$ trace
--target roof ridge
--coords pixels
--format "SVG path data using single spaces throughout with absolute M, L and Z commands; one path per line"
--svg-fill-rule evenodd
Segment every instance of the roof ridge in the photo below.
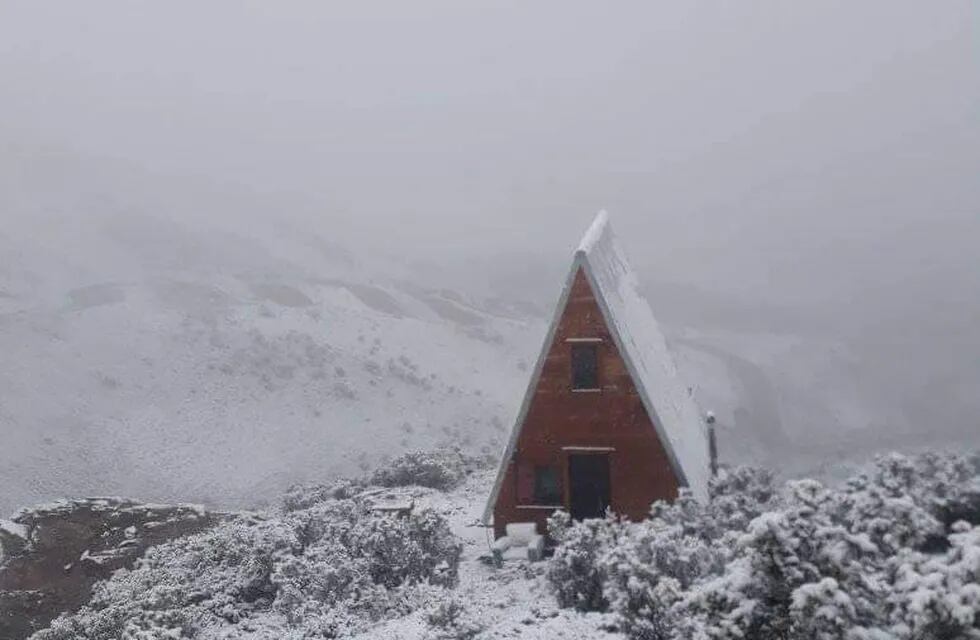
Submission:
M 611 230 L 611 226 L 609 222 L 609 214 L 604 208 L 597 213 L 585 235 L 583 237 L 576 251 L 576 255 L 587 255 L 593 250 L 607 230 Z

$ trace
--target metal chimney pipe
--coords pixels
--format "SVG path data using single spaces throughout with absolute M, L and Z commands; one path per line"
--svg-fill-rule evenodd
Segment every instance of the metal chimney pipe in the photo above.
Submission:
M 708 427 L 708 441 L 709 447 L 710 469 L 712 477 L 716 476 L 718 467 L 717 458 L 717 446 L 715 428 L 716 419 L 714 414 L 710 411 L 706 413 L 705 419 Z

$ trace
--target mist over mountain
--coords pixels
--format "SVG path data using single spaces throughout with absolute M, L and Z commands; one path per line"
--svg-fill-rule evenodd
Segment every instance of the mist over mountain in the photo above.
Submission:
M 472 453 L 498 454 L 514 418 L 579 230 L 570 223 L 556 229 L 569 246 L 549 257 L 516 250 L 459 261 L 436 254 L 419 257 L 409 246 L 400 254 L 359 246 L 341 228 L 292 212 L 266 215 L 267 202 L 228 188 L 126 172 L 111 164 L 76 166 L 67 173 L 86 179 L 44 194 L 25 179 L 6 191 L 0 279 L 0 338 L 2 342 L 3 510 L 64 496 L 117 494 L 155 500 L 195 500 L 222 507 L 262 504 L 290 484 L 358 473 L 406 449 L 457 445 Z M 973 389 L 980 376 L 968 349 L 977 297 L 941 295 L 943 280 L 963 272 L 968 242 L 962 228 L 950 223 L 945 251 L 918 250 L 934 264 L 928 274 L 836 309 L 716 291 L 660 279 L 649 266 L 640 270 L 645 295 L 668 333 L 686 379 L 703 407 L 718 413 L 724 460 L 767 464 L 791 474 L 805 470 L 826 474 L 881 447 L 955 446 L 975 438 Z M 196 206 L 240 211 L 235 217 L 194 216 Z M 900 243 L 916 246 L 904 234 L 878 240 L 882 254 Z M 122 176 L 126 188 L 107 190 L 100 181 Z M 881 309 L 881 316 L 853 315 L 868 308 Z M 629 219 L 613 222 L 629 237 Z
M 0 18 L 0 511 L 59 496 L 105 493 L 239 505 L 262 501 L 290 482 L 345 474 L 408 448 L 444 444 L 497 452 L 513 418 L 576 240 L 597 210 L 606 208 L 701 405 L 719 414 L 723 458 L 773 464 L 789 472 L 825 467 L 884 448 L 951 447 L 976 440 L 980 410 L 980 281 L 976 245 L 980 236 L 979 7 L 965 0 L 930 7 L 916 2 L 710 3 L 623 7 L 436 2 L 424 6 L 237 3 L 217 1 L 187 5 L 6 3 Z

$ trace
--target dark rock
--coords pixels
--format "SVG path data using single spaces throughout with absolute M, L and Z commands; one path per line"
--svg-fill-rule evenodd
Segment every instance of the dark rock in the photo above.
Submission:
M 13 517 L 13 526 L 0 527 L 3 555 L 0 559 L 0 639 L 20 640 L 45 627 L 61 613 L 76 611 L 91 598 L 92 586 L 121 568 L 131 568 L 148 548 L 174 538 L 199 532 L 216 524 L 221 517 L 187 505 L 147 505 L 115 498 L 94 498 L 61 502 L 23 511 Z

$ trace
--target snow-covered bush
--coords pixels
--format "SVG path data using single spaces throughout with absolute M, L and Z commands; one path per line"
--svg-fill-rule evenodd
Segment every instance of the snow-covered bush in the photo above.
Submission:
M 943 638 L 947 636 L 910 633 L 895 621 L 904 619 L 890 599 L 895 592 L 894 564 L 900 557 L 924 557 L 917 549 L 930 537 L 941 534 L 943 528 L 928 508 L 935 505 L 932 495 L 920 489 L 935 461 L 893 455 L 878 459 L 870 473 L 857 476 L 836 491 L 809 479 L 788 483 L 783 506 L 753 519 L 735 546 L 733 556 L 721 575 L 692 587 L 671 610 L 681 623 L 677 629 L 689 635 L 706 634 L 713 638 L 777 637 L 798 640 L 841 638 Z
M 113 640 L 123 637 L 165 637 L 208 623 L 211 618 L 234 624 L 255 610 L 269 607 L 277 594 L 271 579 L 272 569 L 277 562 L 303 550 L 291 526 L 283 521 L 261 521 L 242 519 L 222 525 L 208 532 L 184 538 L 150 549 L 133 570 L 120 570 L 109 580 L 96 586 L 92 600 L 76 614 L 59 618 L 48 629 L 33 636 L 38 640 Z M 153 631 L 144 628 L 153 625 Z
M 419 451 L 406 453 L 394 459 L 384 467 L 374 472 L 370 479 L 371 484 L 389 487 L 416 485 L 446 491 L 458 486 L 466 476 L 468 468 L 468 460 L 456 449 L 443 449 L 435 451 Z
M 604 576 L 603 593 L 611 608 L 622 616 L 624 629 L 631 637 L 655 640 L 669 637 L 670 631 L 676 624 L 670 611 L 684 592 L 705 576 L 721 574 L 729 555 L 727 546 L 717 544 L 712 535 L 717 531 L 715 526 L 703 526 L 710 520 L 701 506 L 689 496 L 683 494 L 674 505 L 655 504 L 652 519 L 622 529 L 618 544 L 601 555 L 601 571 Z
M 673 598 L 705 575 L 721 573 L 735 539 L 733 531 L 745 526 L 751 519 L 773 504 L 776 495 L 770 472 L 749 468 L 724 469 L 712 482 L 710 503 L 702 505 L 683 490 L 675 502 L 658 502 L 652 506 L 650 520 L 629 525 L 610 518 L 572 524 L 567 514 L 559 511 L 549 522 L 549 535 L 559 544 L 549 565 L 548 576 L 561 605 L 582 610 L 603 610 L 609 605 L 623 616 L 625 627 L 638 638 L 664 638 L 660 629 Z
M 315 485 L 311 486 L 295 485 L 288 488 L 282 499 L 282 507 L 284 511 L 291 512 L 310 508 L 315 505 L 331 500 L 346 499 L 352 498 L 363 488 L 363 484 L 347 479 L 343 479 L 327 485 Z
M 720 467 L 717 475 L 709 481 L 709 517 L 713 525 L 713 529 L 730 530 L 743 530 L 751 520 L 765 512 L 773 509 L 778 503 L 779 497 L 772 472 L 761 468 L 745 466 L 733 467 Z M 712 535 L 717 538 L 717 530 Z
M 817 482 L 804 480 L 789 484 L 790 495 L 784 508 L 762 514 L 750 522 L 745 533 L 740 536 L 724 572 L 685 594 L 675 612 L 712 636 L 722 638 L 764 637 L 799 638 L 844 637 L 836 634 L 843 629 L 858 629 L 877 621 L 876 594 L 871 586 L 861 582 L 863 576 L 859 570 L 861 554 L 876 549 L 865 538 L 854 536 L 835 524 L 823 508 L 831 502 L 831 494 Z
M 774 506 L 775 494 L 771 472 L 740 466 L 734 469 L 724 469 L 711 481 L 709 502 L 703 505 L 684 490 L 673 503 L 659 502 L 652 506 L 650 520 L 625 527 L 621 533 L 618 545 L 601 555 L 601 572 L 606 577 L 603 593 L 611 608 L 622 616 L 624 630 L 632 637 L 647 640 L 667 638 L 677 623 L 671 610 L 686 591 L 699 581 L 722 573 L 737 541 L 737 531 L 766 509 Z
M 980 526 L 972 526 L 963 520 L 953 525 L 953 533 L 949 536 L 950 548 L 944 555 L 931 555 L 915 552 L 904 552 L 891 563 L 891 583 L 887 599 L 890 608 L 889 617 L 897 636 L 904 638 L 931 638 L 942 639 L 965 638 L 980 638 Z
M 428 623 L 435 632 L 433 636 L 435 640 L 471 640 L 476 637 L 485 629 L 486 625 L 459 600 L 454 597 L 449 597 L 436 605 L 428 614 L 426 618 Z
M 571 523 L 567 512 L 558 512 L 549 518 L 548 527 L 549 535 L 559 544 L 547 568 L 547 578 L 553 587 L 560 606 L 585 611 L 603 611 L 608 606 L 603 591 L 606 578 L 603 560 L 605 554 L 616 547 L 622 534 L 624 525 L 616 518 L 594 519 Z
M 941 480 L 935 483 L 936 478 L 928 477 L 934 469 L 933 456 L 917 459 L 895 454 L 877 458 L 870 473 L 860 474 L 850 479 L 842 490 L 836 492 L 833 508 L 835 519 L 848 527 L 852 532 L 865 534 L 886 553 L 894 554 L 903 548 L 920 546 L 932 537 L 944 534 L 942 523 L 934 516 L 939 506 L 938 495 L 928 487 L 939 488 Z
M 791 481 L 777 494 L 768 473 L 747 469 L 725 470 L 711 482 L 710 500 L 702 505 L 683 492 L 675 502 L 653 504 L 649 521 L 628 524 L 611 519 L 571 523 L 565 514 L 555 518 L 553 538 L 559 543 L 548 573 L 561 606 L 585 609 L 607 607 L 618 615 L 626 635 L 641 640 L 780 638 L 787 640 L 925 640 L 980 639 L 980 528 L 970 519 L 975 513 L 980 468 L 975 457 L 930 454 L 912 457 L 893 454 L 876 459 L 872 467 L 835 489 L 812 480 Z M 968 517 L 951 523 L 955 513 Z
M 423 604 L 416 588 L 454 584 L 461 548 L 442 516 L 425 509 L 401 518 L 373 513 L 367 505 L 351 499 L 333 499 L 274 518 L 241 517 L 203 533 L 151 548 L 133 570 L 120 570 L 109 580 L 99 584 L 90 603 L 75 614 L 58 618 L 48 630 L 36 633 L 33 640 L 115 640 L 121 638 L 244 638 L 289 637 L 293 631 L 302 630 L 302 637 L 341 637 L 377 620 L 406 613 Z
M 871 476 L 872 482 L 894 495 L 908 495 L 913 501 L 942 523 L 948 533 L 953 524 L 962 520 L 975 525 L 980 524 L 980 452 L 968 456 L 927 453 L 911 458 L 894 454 L 878 458 Z

